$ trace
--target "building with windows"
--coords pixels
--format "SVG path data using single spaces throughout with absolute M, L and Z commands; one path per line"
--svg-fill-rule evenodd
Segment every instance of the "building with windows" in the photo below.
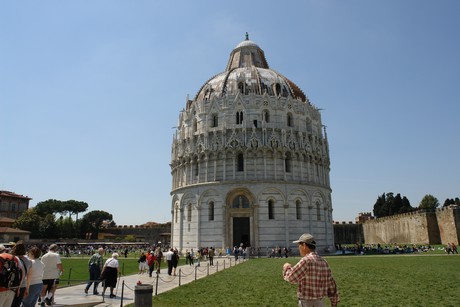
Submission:
M 296 247 L 291 243 L 306 231 L 317 237 L 319 251 L 334 250 L 334 235 L 332 225 L 332 212 L 331 191 L 329 178 L 330 162 L 326 130 L 322 123 L 319 109 L 313 105 L 298 86 L 277 71 L 270 69 L 262 49 L 246 35 L 246 39 L 237 45 L 232 51 L 225 71 L 214 76 L 203 85 L 193 99 L 187 99 L 185 108 L 181 111 L 172 144 L 171 170 L 172 176 L 172 204 L 171 244 L 181 250 L 204 247 L 224 248 L 243 245 L 263 249 L 274 247 Z
M 20 217 L 24 211 L 28 210 L 29 206 L 29 201 L 32 199 L 27 196 L 20 195 L 13 192 L 1 190 L 0 193 L 0 217 L 4 217 L 14 219 L 16 219 Z

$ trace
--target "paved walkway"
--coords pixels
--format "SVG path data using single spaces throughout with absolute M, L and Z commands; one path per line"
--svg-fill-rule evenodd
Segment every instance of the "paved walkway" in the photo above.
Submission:
M 114 290 L 116 298 L 109 298 L 109 289 L 107 289 L 104 298 L 100 295 L 92 295 L 92 286 L 88 295 L 84 293 L 85 284 L 58 288 L 55 295 L 55 302 L 54 306 L 72 306 L 77 307 L 96 306 L 100 307 L 107 306 L 123 306 L 134 303 L 136 286 L 139 282 L 144 285 L 152 285 L 153 289 L 153 295 L 162 293 L 182 285 L 207 276 L 231 267 L 235 265 L 235 258 L 214 258 L 214 266 L 209 266 L 209 262 L 202 261 L 199 267 L 185 265 L 179 266 L 176 270 L 176 276 L 169 276 L 167 273 L 167 267 L 163 268 L 158 276 L 158 287 L 157 284 L 157 277 L 155 273 L 151 278 L 148 274 L 121 276 L 118 281 L 116 290 Z M 144 293 L 146 287 L 137 287 L 138 292 Z M 102 293 L 101 284 L 98 288 L 99 293 Z M 236 264 L 240 263 L 244 260 L 240 259 Z

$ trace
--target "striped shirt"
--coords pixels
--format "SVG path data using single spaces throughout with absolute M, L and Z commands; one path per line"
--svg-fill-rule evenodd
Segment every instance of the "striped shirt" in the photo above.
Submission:
M 298 284 L 297 293 L 298 298 L 304 300 L 315 300 L 322 299 L 326 297 L 329 297 L 332 307 L 337 306 L 339 298 L 336 284 L 329 267 L 328 263 L 315 252 L 311 252 L 305 256 L 293 267 L 287 267 L 283 274 L 283 279 L 293 284 Z

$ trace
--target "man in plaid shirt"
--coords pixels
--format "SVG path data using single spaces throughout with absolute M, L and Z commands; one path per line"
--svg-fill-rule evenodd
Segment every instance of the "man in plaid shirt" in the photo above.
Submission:
M 293 284 L 298 284 L 297 294 L 299 307 L 320 307 L 325 306 L 324 298 L 328 296 L 331 302 L 331 307 L 337 306 L 339 299 L 336 283 L 332 276 L 330 268 L 327 262 L 316 253 L 316 243 L 312 234 L 303 234 L 299 239 L 292 242 L 298 244 L 300 254 L 303 258 L 293 267 L 288 263 L 283 264 L 283 279 Z

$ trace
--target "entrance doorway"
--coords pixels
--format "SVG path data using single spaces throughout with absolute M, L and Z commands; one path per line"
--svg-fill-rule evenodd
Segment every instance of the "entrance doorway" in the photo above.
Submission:
M 241 243 L 242 243 L 244 247 L 252 245 L 251 244 L 250 239 L 250 218 L 248 217 L 233 217 L 233 246 L 237 246 L 239 247 Z

